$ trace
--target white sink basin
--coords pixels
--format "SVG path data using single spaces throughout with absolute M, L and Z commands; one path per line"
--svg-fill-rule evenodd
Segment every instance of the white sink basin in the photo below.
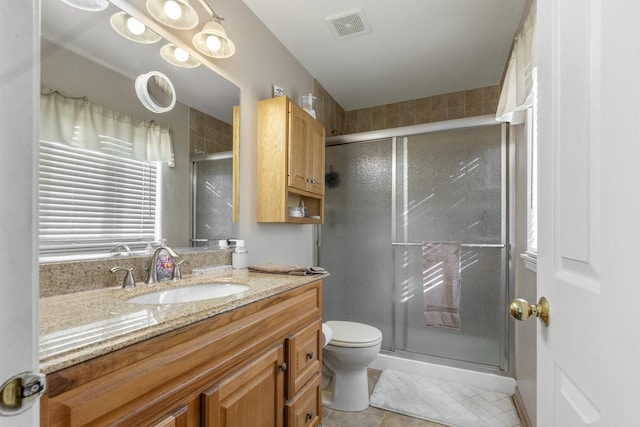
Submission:
M 139 304 L 165 304 L 191 302 L 212 299 L 232 295 L 243 292 L 251 288 L 246 285 L 231 283 L 206 283 L 169 289 L 140 295 L 127 300 L 127 302 Z

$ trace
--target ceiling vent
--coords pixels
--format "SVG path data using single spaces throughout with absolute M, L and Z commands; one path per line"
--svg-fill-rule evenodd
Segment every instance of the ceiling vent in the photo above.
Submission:
M 343 39 L 370 32 L 369 25 L 362 10 L 356 10 L 339 15 L 325 18 L 325 19 L 333 34 L 338 39 Z

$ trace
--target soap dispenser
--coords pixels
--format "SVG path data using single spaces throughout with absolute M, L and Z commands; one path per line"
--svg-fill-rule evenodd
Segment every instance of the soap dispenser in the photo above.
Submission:
M 246 249 L 244 240 L 236 240 L 236 243 L 234 251 L 232 254 L 232 268 L 236 269 L 248 268 L 248 253 Z

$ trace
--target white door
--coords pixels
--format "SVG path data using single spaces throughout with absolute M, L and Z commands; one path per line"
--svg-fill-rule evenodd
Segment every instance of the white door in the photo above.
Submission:
M 37 236 L 34 221 L 36 197 L 34 175 L 38 132 L 39 98 L 39 0 L 13 2 L 7 1 L 0 2 L 0 51 L 3 57 L 0 61 L 0 294 L 0 386 L 19 372 L 38 371 L 37 333 L 38 329 L 37 307 L 38 295 L 37 258 L 35 252 L 37 245 Z M 11 416 L 0 415 L 0 427 L 38 426 L 38 409 Z M 0 413 L 5 409 L 0 404 Z M 38 407 L 36 398 L 34 408 Z
M 640 332 L 635 308 L 640 300 L 640 252 L 636 248 L 640 240 L 640 48 L 640 3 L 634 0 L 538 0 L 539 140 L 539 194 L 538 296 L 546 296 L 550 305 L 550 326 L 538 325 L 538 426 L 640 426 Z

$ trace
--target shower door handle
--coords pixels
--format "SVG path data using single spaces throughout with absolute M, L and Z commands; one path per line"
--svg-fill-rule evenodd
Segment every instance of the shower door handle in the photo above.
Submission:
M 539 318 L 548 328 L 550 322 L 549 317 L 549 305 L 547 300 L 544 296 L 539 299 L 538 304 L 534 305 L 523 299 L 515 299 L 511 301 L 509 308 L 509 312 L 511 316 L 518 320 L 523 321 L 527 320 L 532 315 Z

